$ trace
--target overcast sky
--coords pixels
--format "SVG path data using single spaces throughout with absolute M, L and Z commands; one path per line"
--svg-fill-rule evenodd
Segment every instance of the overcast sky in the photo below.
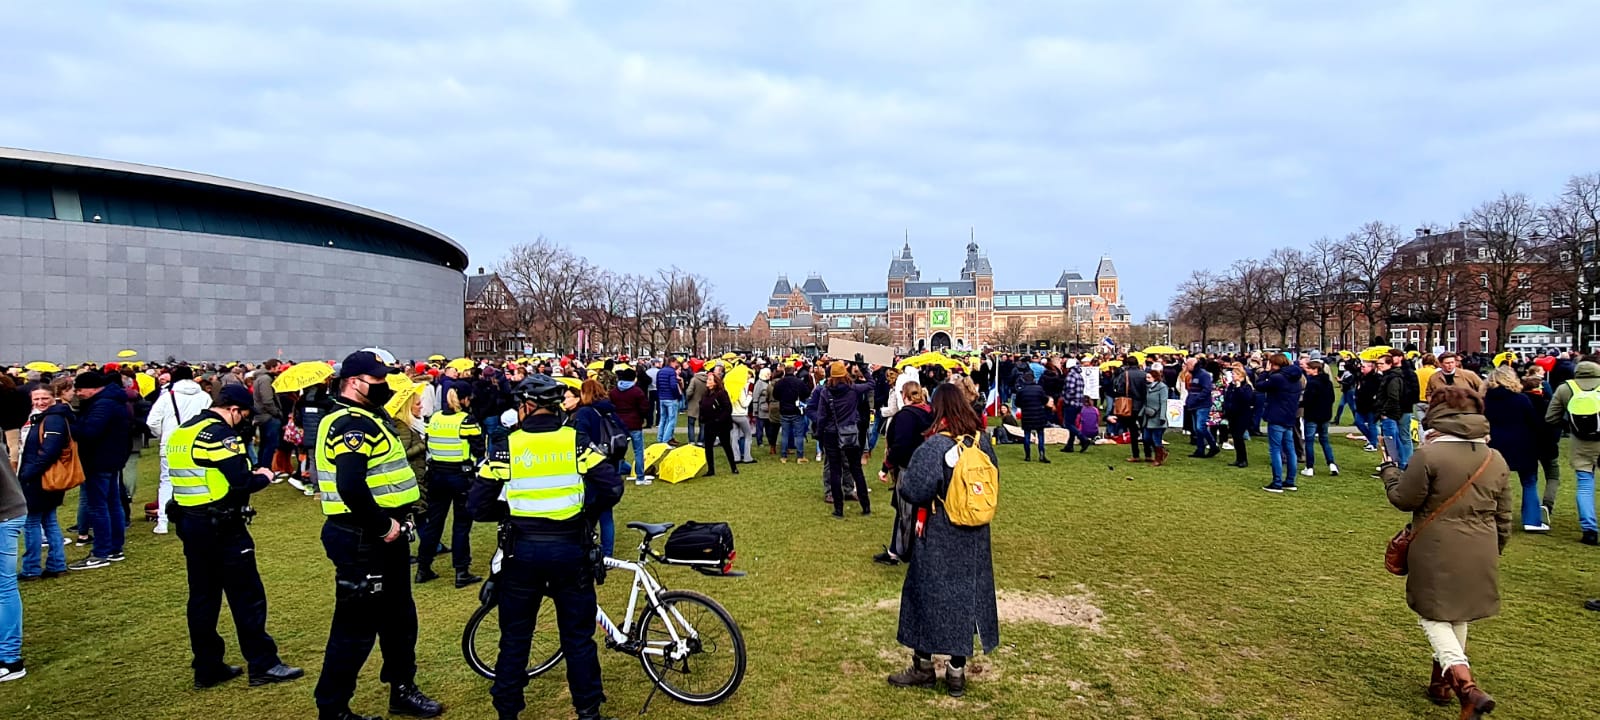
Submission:
M 796 279 L 818 270 L 837 291 L 882 289 L 888 262 L 907 230 L 925 279 L 956 278 L 969 230 L 990 255 L 999 289 L 1049 286 L 1064 267 L 1092 273 L 1099 254 L 1113 255 L 1134 317 L 1161 309 L 1186 272 L 1349 231 L 1370 218 L 1396 223 L 1448 222 L 1504 189 L 1549 197 L 1570 174 L 1600 170 L 1600 55 L 1593 51 L 1600 2 L 1188 2 L 606 2 L 72 2 L 1 2 L 0 145 L 104 157 L 216 174 L 337 198 L 414 220 L 452 236 L 470 251 L 473 266 L 492 266 L 510 245 L 544 234 L 613 269 L 647 273 L 671 263 L 709 276 L 734 320 L 748 323 L 781 271 Z

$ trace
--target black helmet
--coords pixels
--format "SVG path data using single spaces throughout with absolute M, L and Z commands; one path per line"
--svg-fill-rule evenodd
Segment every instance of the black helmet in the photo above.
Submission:
M 547 375 L 533 373 L 517 384 L 513 390 L 514 397 L 520 402 L 531 402 L 540 407 L 553 410 L 559 408 L 564 398 L 566 386 Z

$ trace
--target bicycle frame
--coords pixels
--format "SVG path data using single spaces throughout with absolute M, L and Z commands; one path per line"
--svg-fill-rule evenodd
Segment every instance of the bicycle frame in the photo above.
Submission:
M 634 646 L 631 641 L 631 635 L 641 593 L 650 608 L 660 610 L 659 594 L 665 589 L 645 569 L 645 561 L 631 562 L 605 556 L 602 560 L 607 568 L 629 571 L 634 575 L 623 625 L 619 628 L 602 608 L 597 605 L 596 622 L 607 635 L 610 644 L 629 649 L 643 655 L 664 655 L 673 660 L 680 660 L 689 654 L 690 649 L 678 627 L 686 628 L 688 638 L 698 639 L 697 633 L 674 607 L 670 613 L 662 613 L 663 624 L 672 640 Z

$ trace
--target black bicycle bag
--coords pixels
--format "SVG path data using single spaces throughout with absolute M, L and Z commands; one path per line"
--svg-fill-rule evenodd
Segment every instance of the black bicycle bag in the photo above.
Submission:
M 735 556 L 734 537 L 730 526 L 726 523 L 703 523 L 689 521 L 670 533 L 664 547 L 664 556 L 671 563 L 713 566 L 725 566 L 730 564 Z

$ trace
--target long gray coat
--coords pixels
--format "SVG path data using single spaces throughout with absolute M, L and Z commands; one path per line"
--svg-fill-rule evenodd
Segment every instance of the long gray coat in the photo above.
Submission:
M 991 653 L 999 644 L 999 625 L 989 526 L 969 528 L 952 525 L 944 511 L 929 514 L 923 536 L 915 538 L 901 597 L 898 642 L 923 654 L 973 655 L 973 636 L 976 631 L 985 653 Z M 936 496 L 942 497 L 952 470 L 944 461 L 945 454 L 955 443 L 950 437 L 935 434 L 927 439 L 913 454 L 909 466 L 901 473 L 897 490 L 908 504 L 927 508 Z M 999 467 L 987 436 L 980 438 L 981 446 Z

